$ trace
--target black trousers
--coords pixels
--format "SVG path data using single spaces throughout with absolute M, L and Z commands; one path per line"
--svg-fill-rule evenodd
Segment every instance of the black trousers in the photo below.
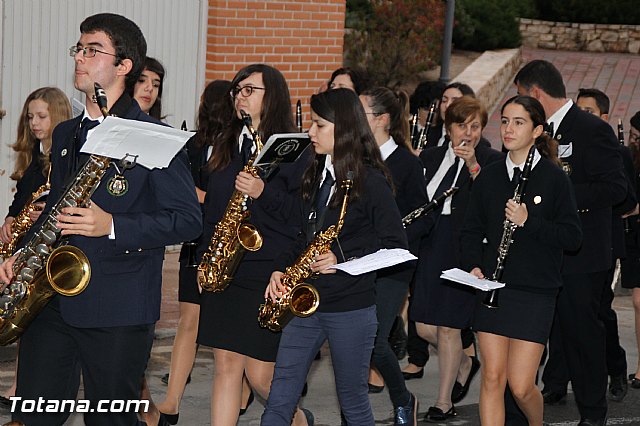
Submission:
M 605 289 L 609 284 L 607 271 L 600 272 L 563 275 L 563 287 L 558 296 L 557 310 L 558 320 L 562 337 L 562 343 L 568 371 L 578 408 L 582 418 L 599 419 L 605 418 L 607 413 L 607 402 L 606 398 L 607 384 L 606 339 L 605 327 L 599 316 L 601 300 Z
M 140 399 L 141 379 L 146 368 L 153 340 L 154 324 L 118 327 L 96 328 L 77 328 L 66 324 L 60 314 L 56 296 L 34 320 L 20 339 L 16 395 L 26 400 L 76 400 L 81 374 L 84 387 L 84 400 L 89 401 L 89 408 L 84 415 L 85 424 L 91 426 L 139 425 L 144 423 L 137 421 L 137 404 L 126 405 L 128 401 Z M 27 405 L 18 404 L 18 411 L 13 413 L 13 419 L 31 426 L 50 426 L 63 425 L 71 412 L 37 412 Z M 96 411 L 110 407 L 121 412 L 107 413 Z M 102 399 L 108 402 L 99 404 Z M 52 403 L 45 402 L 45 406 Z
M 627 370 L 626 353 L 620 344 L 616 312 L 612 308 L 614 294 L 610 284 L 614 278 L 615 266 L 607 274 L 607 284 L 604 288 L 600 302 L 598 316 L 605 328 L 606 336 L 606 358 L 607 372 L 609 376 L 626 375 Z M 556 314 L 549 343 L 549 357 L 543 373 L 544 388 L 563 393 L 567 391 L 569 376 L 564 353 L 562 349 L 562 338 Z

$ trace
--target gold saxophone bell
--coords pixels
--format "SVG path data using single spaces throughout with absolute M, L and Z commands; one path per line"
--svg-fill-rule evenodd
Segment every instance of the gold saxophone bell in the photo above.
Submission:
M 290 296 L 290 308 L 293 314 L 299 317 L 307 317 L 313 314 L 317 309 L 319 305 L 319 295 L 315 287 L 306 283 L 302 283 L 293 287 Z
M 263 238 L 257 229 L 253 224 L 243 223 L 238 227 L 237 232 L 237 236 L 239 241 L 243 248 L 249 251 L 258 251 L 262 246 L 263 242 Z
M 74 296 L 84 291 L 88 284 L 91 276 L 91 271 L 90 264 L 85 254 L 78 247 L 65 245 L 57 248 L 51 253 L 46 265 L 46 271 L 47 279 L 53 289 L 58 293 L 65 296 Z

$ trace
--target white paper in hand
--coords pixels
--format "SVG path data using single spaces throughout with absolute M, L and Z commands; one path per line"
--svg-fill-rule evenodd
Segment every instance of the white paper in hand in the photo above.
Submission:
M 360 275 L 369 272 L 417 259 L 417 258 L 406 249 L 382 249 L 374 253 L 342 263 L 328 267 L 327 269 L 334 269 L 341 270 L 351 275 Z
M 149 169 L 158 168 L 166 168 L 174 157 L 185 144 L 189 138 L 196 133 L 188 132 L 157 124 L 108 116 L 91 132 L 80 152 L 104 156 L 118 160 L 127 157 L 137 156 L 136 162 Z
M 442 271 L 440 278 L 446 279 L 458 283 L 473 287 L 483 291 L 487 291 L 504 287 L 506 284 L 484 279 L 480 279 L 469 273 L 457 268 Z

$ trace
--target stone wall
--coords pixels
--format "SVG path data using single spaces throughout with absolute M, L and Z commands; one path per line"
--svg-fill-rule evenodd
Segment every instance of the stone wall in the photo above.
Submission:
M 461 82 L 469 85 L 476 93 L 476 97 L 482 101 L 490 114 L 503 96 L 504 91 L 513 83 L 513 77 L 520 67 L 522 60 L 521 49 L 505 49 L 496 51 L 486 51 L 453 80 Z
M 636 54 L 640 52 L 640 25 L 595 24 L 556 22 L 520 18 L 520 31 L 522 35 L 523 45 L 528 47 L 558 50 L 579 51 L 631 53 Z

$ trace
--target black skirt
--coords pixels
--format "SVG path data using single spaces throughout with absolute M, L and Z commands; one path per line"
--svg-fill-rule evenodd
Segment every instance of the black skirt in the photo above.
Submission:
M 498 302 L 499 308 L 488 308 L 482 304 L 487 292 L 478 291 L 473 329 L 477 331 L 490 333 L 516 339 L 543 344 L 547 342 L 552 324 L 556 304 L 557 294 L 541 294 L 505 288 L 500 289 Z
M 415 280 L 409 314 L 411 320 L 422 323 L 459 329 L 469 328 L 472 322 L 475 301 L 475 292 L 473 288 L 446 280 L 440 278 L 442 271 L 457 267 L 456 257 L 453 241 L 452 216 L 446 215 L 439 218 L 428 239 L 424 241 L 420 251 L 420 258 L 415 276 Z
M 202 345 L 225 350 L 245 355 L 258 360 L 269 362 L 275 362 L 278 347 L 281 333 L 275 333 L 260 327 L 257 320 L 259 305 L 264 303 L 264 291 L 268 281 L 264 280 L 264 285 L 261 290 L 251 289 L 256 287 L 255 283 L 243 285 L 235 280 L 222 292 L 203 292 L 200 303 L 200 318 L 197 342 Z
M 195 258 L 191 252 L 195 250 L 195 246 L 191 246 L 184 244 L 181 249 L 179 261 L 180 266 L 179 271 L 179 279 L 178 296 L 179 302 L 184 302 L 196 304 L 200 304 L 200 294 L 197 282 L 197 267 L 195 264 Z
M 640 250 L 637 246 L 628 244 L 626 248 L 626 258 L 621 260 L 621 284 L 623 288 L 633 289 L 634 288 L 640 288 Z

